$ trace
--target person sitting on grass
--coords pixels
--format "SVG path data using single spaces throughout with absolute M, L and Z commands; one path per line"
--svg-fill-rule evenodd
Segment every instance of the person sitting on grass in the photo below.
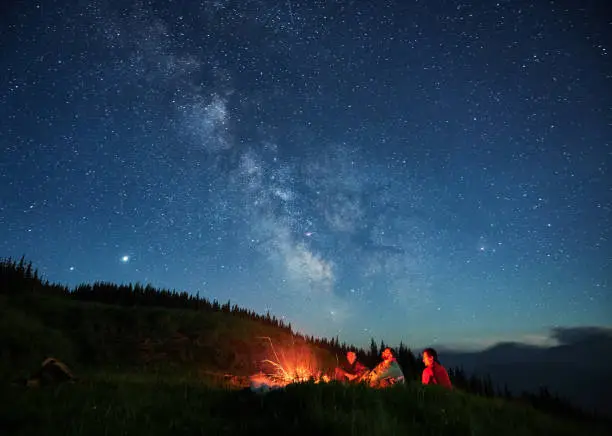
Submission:
M 368 368 L 360 362 L 357 359 L 356 353 L 353 351 L 348 351 L 346 355 L 346 359 L 348 366 L 346 363 L 339 367 L 335 368 L 335 379 L 340 381 L 344 381 L 355 382 L 360 381 L 363 376 L 368 373 Z
M 392 348 L 385 348 L 382 352 L 381 356 L 383 360 L 369 373 L 369 383 L 371 387 L 382 388 L 390 386 L 399 383 L 404 383 L 404 375 L 402 370 L 393 354 Z
M 422 375 L 422 382 L 424 385 L 431 384 L 436 384 L 452 390 L 452 384 L 445 368 L 440 364 L 436 350 L 432 348 L 426 348 L 423 352 L 423 362 L 425 365 Z

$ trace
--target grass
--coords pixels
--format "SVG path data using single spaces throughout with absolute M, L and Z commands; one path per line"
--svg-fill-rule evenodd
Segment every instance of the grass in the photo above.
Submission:
M 581 435 L 587 432 L 591 436 L 607 434 L 592 424 L 584 427 L 578 423 L 548 416 L 525 406 L 501 400 L 486 399 L 460 392 L 453 392 L 417 385 L 400 386 L 385 390 L 373 390 L 363 386 L 345 386 L 337 384 L 298 384 L 263 395 L 254 393 L 247 389 L 239 390 L 213 386 L 196 378 L 168 377 L 152 374 L 97 373 L 77 383 L 34 389 L 10 385 L 2 387 L 0 398 L 0 433 L 15 435 L 121 435 L 210 434 L 272 434 L 431 435 Z

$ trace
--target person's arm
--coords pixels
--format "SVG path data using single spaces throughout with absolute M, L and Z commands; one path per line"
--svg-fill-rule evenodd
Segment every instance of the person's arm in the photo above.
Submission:
M 440 365 L 438 365 L 436 369 L 436 373 L 434 374 L 436 379 L 436 383 L 438 383 L 446 387 L 452 387 L 452 383 L 448 374 L 448 373 L 444 367 Z
M 422 384 L 428 384 L 432 383 L 433 373 L 431 369 L 431 368 L 428 367 L 424 369 L 422 375 Z
M 383 362 L 374 369 L 373 373 L 376 373 L 372 380 L 376 381 L 391 377 L 398 377 L 402 374 L 400 369 L 396 362 L 393 362 L 389 364 L 385 364 L 385 362 Z
M 361 370 L 358 370 L 356 373 L 352 374 L 348 374 L 347 377 L 348 377 L 350 381 L 359 380 L 360 380 L 364 378 L 368 375 L 368 371 L 366 367 L 362 367 L 365 369 Z
M 403 373 L 397 361 L 394 360 L 387 367 L 385 370 L 384 374 L 381 375 L 381 378 L 392 378 L 396 379 L 400 377 L 403 377 Z
M 384 373 L 383 362 L 380 362 L 370 373 L 370 382 L 374 382 L 380 379 L 382 374 L 383 373 Z
M 355 373 L 357 377 L 363 376 L 369 372 L 369 368 L 357 361 L 355 368 Z

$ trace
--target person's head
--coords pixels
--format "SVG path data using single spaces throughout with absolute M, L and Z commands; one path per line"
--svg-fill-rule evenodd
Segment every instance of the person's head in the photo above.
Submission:
M 394 355 L 393 356 L 393 351 L 391 348 L 387 347 L 382 351 L 381 356 L 383 360 L 388 361 L 392 359 L 393 359 Z
M 357 357 L 355 352 L 353 351 L 348 351 L 346 355 L 347 361 L 352 365 L 355 361 Z
M 432 366 L 434 362 L 438 363 L 438 358 L 436 350 L 432 348 L 427 348 L 423 351 L 422 355 L 423 363 L 424 363 L 426 367 Z

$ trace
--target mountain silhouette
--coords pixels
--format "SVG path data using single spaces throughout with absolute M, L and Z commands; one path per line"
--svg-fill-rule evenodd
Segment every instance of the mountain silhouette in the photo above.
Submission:
M 495 384 L 501 387 L 506 384 L 512 393 L 535 392 L 541 387 L 547 387 L 550 391 L 588 411 L 595 411 L 612 417 L 612 328 L 590 327 L 566 328 L 568 327 L 551 329 L 551 336 L 558 341 L 558 345 L 547 347 L 541 347 L 515 342 L 500 343 L 479 352 L 465 352 L 448 350 L 441 353 L 441 362 L 448 367 L 462 367 L 466 372 L 481 375 L 489 374 Z

